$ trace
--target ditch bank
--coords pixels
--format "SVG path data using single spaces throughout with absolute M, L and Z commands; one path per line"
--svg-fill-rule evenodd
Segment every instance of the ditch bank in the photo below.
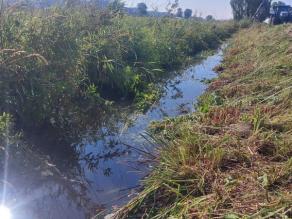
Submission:
M 264 25 L 257 25 L 246 30 L 241 30 L 233 39 L 224 56 L 223 62 L 216 69 L 220 77 L 210 83 L 208 91 L 199 98 L 197 112 L 152 124 L 151 131 L 160 146 L 157 164 L 150 174 L 142 182 L 143 190 L 125 206 L 117 211 L 112 218 L 265 218 L 291 218 L 292 190 L 291 186 L 292 174 L 292 113 L 292 89 L 292 68 L 291 57 L 292 25 L 284 25 L 272 27 Z

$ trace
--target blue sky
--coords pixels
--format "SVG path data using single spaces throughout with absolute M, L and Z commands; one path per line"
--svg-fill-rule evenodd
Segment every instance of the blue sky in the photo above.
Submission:
M 232 14 L 231 9 L 229 4 L 230 0 L 179 0 L 180 4 L 180 7 L 185 8 L 190 8 L 199 15 L 202 14 L 202 16 L 207 16 L 205 15 L 211 14 L 217 18 L 218 19 L 227 19 L 232 17 Z M 165 11 L 166 4 L 170 1 L 175 1 L 173 0 L 125 0 L 128 6 L 135 6 L 140 2 L 145 2 L 148 6 L 150 8 L 157 8 L 161 11 Z M 292 5 L 292 0 L 281 0 L 283 1 L 291 5 Z

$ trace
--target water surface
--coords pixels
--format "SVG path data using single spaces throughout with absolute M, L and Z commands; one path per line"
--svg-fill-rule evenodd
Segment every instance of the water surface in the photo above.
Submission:
M 158 102 L 144 114 L 127 114 L 127 119 L 121 119 L 115 122 L 114 126 L 107 127 L 106 125 L 100 130 L 96 131 L 96 139 L 86 135 L 78 145 L 78 161 L 60 159 L 59 163 L 66 163 L 66 167 L 61 171 L 52 165 L 49 169 L 40 171 L 41 167 L 37 167 L 28 173 L 26 168 L 20 173 L 10 173 L 8 177 L 10 183 L 7 187 L 5 202 L 11 209 L 15 219 L 60 219 L 79 219 L 88 218 L 100 209 L 106 209 L 111 210 L 125 203 L 135 196 L 140 180 L 148 174 L 152 167 L 146 160 L 152 157 L 141 151 L 151 152 L 155 146 L 147 136 L 147 128 L 152 121 L 161 121 L 170 117 L 175 117 L 187 113 L 194 112 L 197 99 L 206 89 L 207 85 L 201 81 L 216 77 L 216 73 L 212 69 L 222 61 L 222 52 L 220 49 L 217 53 L 187 68 L 166 82 L 164 88 L 164 93 Z

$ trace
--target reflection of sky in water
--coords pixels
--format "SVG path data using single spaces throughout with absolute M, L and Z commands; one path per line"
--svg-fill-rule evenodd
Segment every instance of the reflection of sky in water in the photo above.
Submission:
M 150 144 L 142 135 L 152 121 L 160 121 L 168 117 L 174 117 L 182 114 L 183 111 L 193 112 L 197 97 L 201 95 L 208 86 L 200 81 L 213 78 L 217 75 L 212 69 L 221 62 L 221 51 L 220 53 L 210 57 L 200 63 L 185 70 L 178 76 L 168 81 L 165 87 L 165 93 L 158 103 L 151 108 L 145 115 L 139 115 L 134 118 L 134 124 L 127 128 L 120 128 L 120 133 L 118 133 L 94 144 L 87 145 L 85 149 L 87 153 L 98 151 L 104 153 L 108 153 L 108 140 L 117 141 L 117 144 L 109 151 L 116 152 L 117 149 L 120 152 L 128 149 L 122 143 L 133 146 L 140 149 L 151 151 Z M 118 192 L 122 190 L 135 187 L 140 179 L 148 173 L 147 168 L 137 163 L 141 158 L 141 154 L 132 149 L 130 154 L 126 152 L 121 157 L 117 157 L 112 160 L 107 160 L 99 162 L 99 169 L 105 169 L 110 168 L 110 175 L 106 177 L 102 171 L 91 172 L 87 171 L 87 177 L 94 182 L 94 187 L 103 190 L 96 193 L 96 197 L 100 202 L 107 203 L 109 208 L 111 204 L 123 204 L 128 198 L 123 198 L 120 200 L 115 199 L 129 193 L 129 191 Z M 138 172 L 136 168 L 141 171 Z M 127 165 L 131 164 L 131 167 Z
M 151 145 L 142 135 L 152 121 L 160 121 L 167 117 L 174 117 L 186 112 L 193 112 L 197 97 L 201 95 L 206 89 L 206 85 L 200 81 L 206 79 L 211 79 L 217 75 L 211 70 L 221 61 L 221 52 L 181 72 L 181 74 L 168 81 L 165 86 L 165 92 L 159 102 L 155 105 L 144 115 L 133 115 L 131 119 L 133 120 L 132 125 L 123 124 L 122 122 L 117 122 L 118 131 L 107 130 L 105 126 L 102 131 L 109 131 L 110 134 L 105 136 L 103 140 L 87 143 L 87 139 L 84 139 L 84 147 L 80 149 L 85 158 L 81 162 L 82 170 L 68 170 L 68 173 L 73 172 L 84 172 L 85 180 L 90 182 L 85 189 L 77 183 L 61 177 L 50 176 L 46 177 L 35 174 L 34 170 L 30 171 L 30 175 L 19 175 L 12 173 L 9 180 L 15 182 L 12 188 L 8 188 L 7 201 L 9 198 L 8 206 L 17 206 L 12 209 L 13 219 L 45 219 L 49 218 L 58 219 L 79 219 L 86 218 L 85 214 L 92 208 L 98 208 L 96 203 L 103 204 L 109 209 L 114 205 L 119 205 L 124 203 L 135 194 L 135 189 L 142 178 L 149 172 L 149 168 L 141 163 L 145 158 L 137 150 L 152 150 Z M 124 145 L 134 146 L 130 149 Z

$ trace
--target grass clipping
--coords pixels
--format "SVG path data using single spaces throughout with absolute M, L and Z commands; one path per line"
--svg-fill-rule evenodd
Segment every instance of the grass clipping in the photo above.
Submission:
M 163 142 L 159 150 L 160 155 L 156 168 L 143 182 L 143 189 L 139 195 L 115 214 L 115 218 L 249 218 L 292 218 L 291 176 L 292 166 L 292 89 L 292 25 L 271 27 L 260 25 L 242 31 L 235 36 L 226 52 L 222 65 L 217 68 L 220 77 L 212 82 L 207 93 L 201 97 L 197 113 L 165 121 L 161 123 L 153 124 L 152 129 L 153 134 Z

